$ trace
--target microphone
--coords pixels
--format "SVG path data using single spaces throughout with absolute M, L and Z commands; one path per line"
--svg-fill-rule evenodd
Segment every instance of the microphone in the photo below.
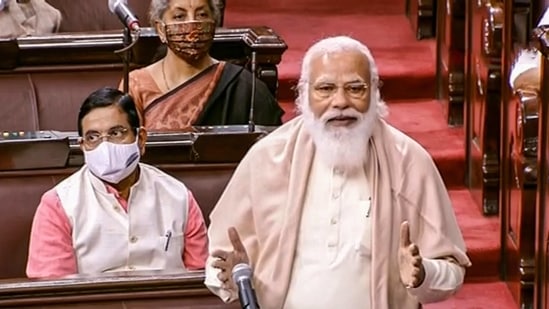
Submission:
M 252 79 L 251 100 L 249 114 L 248 128 L 248 132 L 251 133 L 255 131 L 254 114 L 255 97 L 256 89 L 256 72 L 257 68 L 256 51 L 252 51 L 251 60 L 251 69 L 253 77 Z
M 241 263 L 233 266 L 232 274 L 233 280 L 238 287 L 239 293 L 239 298 L 242 309 L 260 309 L 255 292 L 252 285 L 252 272 L 251 267 L 247 264 Z
M 140 29 L 139 21 L 135 15 L 131 11 L 127 4 L 127 0 L 109 0 L 108 5 L 111 12 L 117 15 L 121 22 L 129 29 L 133 31 L 139 31 Z

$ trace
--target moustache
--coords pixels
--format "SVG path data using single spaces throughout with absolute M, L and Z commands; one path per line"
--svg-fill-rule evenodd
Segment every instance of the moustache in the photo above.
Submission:
M 363 118 L 363 114 L 353 109 L 349 108 L 350 109 L 340 110 L 329 110 L 324 113 L 320 118 L 320 119 L 323 123 L 327 123 L 331 121 L 338 120 L 360 120 Z

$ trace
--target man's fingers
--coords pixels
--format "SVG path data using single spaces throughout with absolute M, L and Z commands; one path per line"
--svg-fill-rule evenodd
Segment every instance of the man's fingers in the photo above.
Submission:
M 224 260 L 226 260 L 230 253 L 222 250 L 216 250 L 211 253 L 212 257 L 218 258 Z
M 401 223 L 400 232 L 400 247 L 403 248 L 408 247 L 411 243 L 410 238 L 409 225 L 408 221 L 405 221 Z
M 212 263 L 212 267 L 220 269 L 225 270 L 229 268 L 229 266 L 227 262 L 223 260 L 214 260 Z
M 412 266 L 413 265 L 416 267 L 420 267 L 420 266 L 422 263 L 422 258 L 418 256 L 414 258 L 412 262 Z
M 419 254 L 419 249 L 417 245 L 413 244 L 412 244 L 410 245 L 409 246 L 409 250 L 412 256 L 418 256 Z
M 220 272 L 217 274 L 217 278 L 218 278 L 220 282 L 225 283 L 229 280 L 229 277 L 227 272 Z
M 234 227 L 232 227 L 228 229 L 228 235 L 234 250 L 235 251 L 239 253 L 244 253 L 246 256 L 246 250 L 244 246 L 241 241 L 240 237 L 237 231 Z

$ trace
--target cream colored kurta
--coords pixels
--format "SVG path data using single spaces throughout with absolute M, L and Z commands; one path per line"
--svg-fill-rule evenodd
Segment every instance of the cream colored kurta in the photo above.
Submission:
M 285 309 L 318 308 L 321 303 L 323 308 L 371 308 L 370 297 L 371 237 L 370 208 L 370 189 L 364 170 L 360 169 L 350 171 L 329 167 L 317 157 L 313 161 L 300 225 L 296 251 L 288 293 L 284 307 Z
M 457 290 L 463 277 L 463 267 L 469 266 L 470 262 L 465 252 L 465 245 L 456 220 L 446 188 L 429 154 L 416 142 L 380 119 L 371 137 L 364 171 L 371 189 L 371 244 L 370 285 L 371 307 L 377 309 L 417 309 L 420 301 L 429 302 L 440 300 Z M 296 117 L 255 144 L 241 162 L 215 208 L 210 215 L 211 223 L 209 228 L 210 252 L 219 249 L 229 251 L 233 249 L 227 236 L 227 229 L 232 226 L 237 229 L 246 248 L 254 274 L 254 284 L 261 307 L 265 309 L 282 309 L 290 292 L 295 259 L 299 244 L 300 227 L 315 154 L 315 148 L 309 133 L 304 129 L 302 117 Z M 419 247 L 423 257 L 427 259 L 438 259 L 438 263 L 429 266 L 434 283 L 443 283 L 437 291 L 431 291 L 432 285 L 428 284 L 422 289 L 408 290 L 400 280 L 398 261 L 399 231 L 400 224 L 405 220 L 410 223 L 410 237 Z M 234 290 L 230 297 L 222 290 L 211 265 L 212 257 L 207 263 L 205 285 L 226 300 L 235 299 Z M 448 284 L 448 277 L 454 277 L 453 284 Z M 356 275 L 347 280 L 354 280 L 360 276 Z M 425 294 L 418 298 L 416 292 Z
M 154 167 L 141 163 L 139 179 L 132 188 L 128 201 L 128 211 L 124 211 L 114 195 L 108 191 L 104 183 L 90 173 L 86 166 L 57 185 L 55 189 L 72 227 L 72 239 L 77 261 L 78 273 L 90 274 L 114 271 L 151 270 L 184 271 L 182 256 L 184 245 L 184 232 L 187 219 L 188 192 L 184 184 Z

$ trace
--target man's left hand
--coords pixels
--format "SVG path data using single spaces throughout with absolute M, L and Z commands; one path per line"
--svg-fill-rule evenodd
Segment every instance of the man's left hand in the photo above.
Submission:
M 398 260 L 401 280 L 406 287 L 411 288 L 419 287 L 423 283 L 425 276 L 425 270 L 422 263 L 422 258 L 420 254 L 418 246 L 410 240 L 409 222 L 405 221 L 401 224 L 400 231 L 400 244 L 398 254 Z

